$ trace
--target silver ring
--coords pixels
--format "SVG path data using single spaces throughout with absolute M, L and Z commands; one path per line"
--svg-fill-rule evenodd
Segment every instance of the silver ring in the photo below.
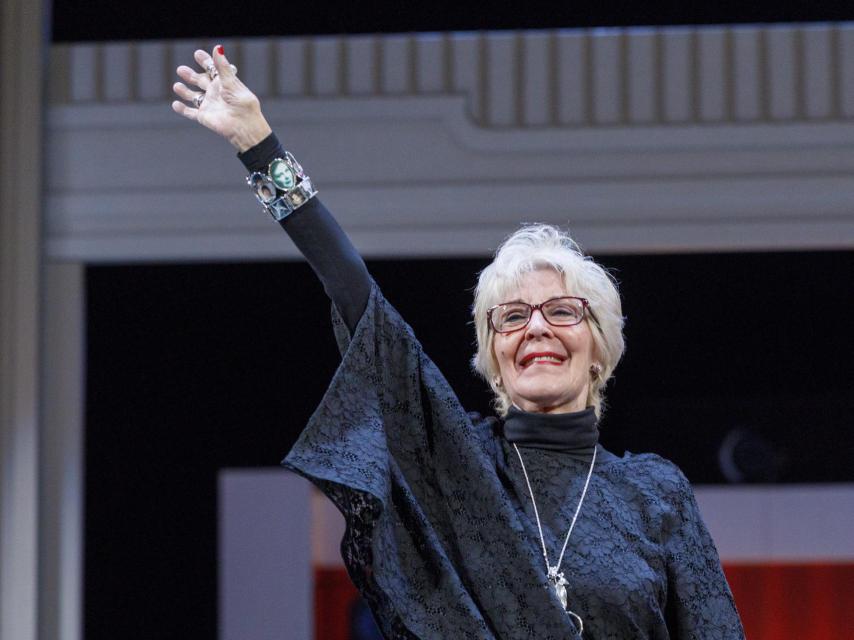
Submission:
M 194 97 L 192 101 L 196 108 L 200 108 L 201 105 L 205 98 L 205 92 L 201 92 L 195 96 Z
M 211 81 L 215 79 L 219 75 L 218 71 L 213 63 L 211 63 L 205 67 L 205 69 Z M 230 64 L 229 66 L 233 74 L 236 75 L 238 69 L 236 65 Z

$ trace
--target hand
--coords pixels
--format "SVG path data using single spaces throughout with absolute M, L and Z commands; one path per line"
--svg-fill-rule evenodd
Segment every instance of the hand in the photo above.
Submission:
M 197 89 L 192 89 L 180 81 L 174 84 L 173 89 L 177 96 L 193 105 L 189 106 L 182 101 L 174 101 L 171 106 L 175 112 L 201 124 L 224 137 L 241 152 L 245 151 L 259 143 L 271 133 L 271 129 L 261 111 L 259 100 L 239 79 L 225 56 L 222 45 L 216 45 L 211 55 L 201 50 L 195 50 L 194 60 L 202 67 L 203 71 L 198 73 L 188 66 L 179 66 L 176 71 L 180 78 Z M 206 70 L 213 65 L 217 73 L 212 80 Z M 199 96 L 203 96 L 200 105 L 193 101 Z

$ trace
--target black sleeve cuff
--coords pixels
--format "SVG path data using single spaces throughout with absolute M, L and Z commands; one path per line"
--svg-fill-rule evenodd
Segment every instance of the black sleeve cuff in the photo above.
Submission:
M 284 151 L 275 133 L 271 133 L 270 135 L 253 147 L 237 155 L 249 172 L 262 171 L 266 169 L 271 161 L 277 157 L 284 157 Z

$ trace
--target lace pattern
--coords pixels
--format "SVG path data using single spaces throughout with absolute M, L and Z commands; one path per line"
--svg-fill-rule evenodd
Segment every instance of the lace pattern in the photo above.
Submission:
M 284 464 L 315 482 L 335 503 L 348 521 L 341 552 L 351 577 L 371 607 L 384 635 L 389 638 L 577 639 L 573 625 L 546 583 L 546 570 L 521 469 L 509 445 L 495 432 L 493 419 L 473 422 L 406 324 L 373 285 L 368 307 L 351 337 L 335 312 L 334 324 L 343 359 L 321 403 Z M 601 451 L 588 494 L 564 559 L 571 608 L 585 620 L 585 639 L 665 638 L 723 640 L 743 638 L 743 632 L 712 541 L 703 525 L 688 482 L 674 465 L 652 454 L 617 457 Z M 583 483 L 589 461 L 557 451 L 521 448 L 540 510 L 547 547 L 556 558 Z

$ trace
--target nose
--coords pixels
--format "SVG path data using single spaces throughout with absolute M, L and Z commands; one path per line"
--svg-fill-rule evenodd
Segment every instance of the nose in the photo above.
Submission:
M 533 312 L 526 329 L 526 338 L 538 337 L 544 335 L 551 335 L 551 326 L 545 319 L 542 313 L 541 309 L 535 309 Z

